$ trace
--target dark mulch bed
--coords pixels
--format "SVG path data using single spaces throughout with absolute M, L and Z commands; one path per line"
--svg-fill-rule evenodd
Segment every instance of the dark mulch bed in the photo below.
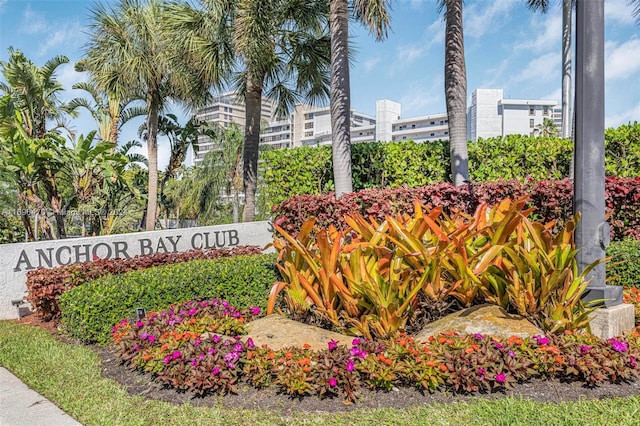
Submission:
M 608 383 L 594 388 L 589 388 L 578 382 L 564 382 L 556 380 L 535 380 L 517 385 L 511 390 L 503 392 L 461 395 L 444 392 L 424 393 L 412 388 L 400 388 L 387 392 L 364 389 L 359 390 L 359 399 L 351 405 L 340 398 L 327 398 L 323 399 L 313 396 L 294 398 L 271 389 L 258 390 L 246 384 L 241 384 L 237 394 L 219 396 L 211 395 L 200 397 L 188 392 L 179 392 L 153 380 L 151 375 L 133 371 L 120 363 L 113 347 L 100 347 L 90 346 L 98 355 L 102 363 L 101 370 L 104 377 L 114 380 L 126 389 L 130 394 L 177 404 L 190 403 L 195 406 L 205 407 L 221 405 L 228 408 L 262 409 L 272 410 L 285 414 L 296 412 L 342 412 L 362 408 L 380 408 L 387 407 L 400 408 L 437 403 L 457 403 L 482 398 L 488 400 L 495 400 L 509 396 L 540 402 L 554 402 L 575 401 L 583 399 L 604 399 L 640 395 L 640 380 L 615 384 Z M 80 344 L 60 334 L 54 324 L 40 322 L 34 314 L 19 322 L 45 328 L 58 339 L 70 344 Z

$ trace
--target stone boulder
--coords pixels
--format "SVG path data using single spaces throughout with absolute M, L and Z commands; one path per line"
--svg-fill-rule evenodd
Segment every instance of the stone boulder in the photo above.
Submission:
M 413 337 L 419 341 L 426 341 L 429 336 L 436 335 L 442 332 L 449 331 L 453 331 L 463 334 L 475 334 L 477 333 L 498 338 L 507 338 L 515 335 L 522 338 L 545 334 L 541 330 L 524 318 L 518 315 L 509 314 L 503 309 L 496 305 L 480 305 L 456 312 L 428 325 Z
M 295 346 L 296 347 L 302 347 L 305 343 L 310 345 L 312 349 L 316 350 L 321 349 L 327 349 L 329 341 L 334 340 L 350 348 L 354 337 L 344 335 L 289 319 L 275 314 L 246 323 L 247 337 L 251 337 L 255 345 L 259 347 L 265 344 L 276 351 L 285 347 Z

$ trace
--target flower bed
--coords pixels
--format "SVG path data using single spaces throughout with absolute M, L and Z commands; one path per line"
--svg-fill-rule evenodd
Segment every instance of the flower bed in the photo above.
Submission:
M 463 393 L 500 390 L 536 378 L 552 378 L 583 382 L 589 386 L 635 379 L 638 375 L 637 361 L 640 356 L 640 331 L 636 330 L 628 336 L 603 340 L 589 334 L 566 332 L 561 335 L 537 336 L 530 338 L 495 339 L 481 334 L 461 335 L 452 332 L 430 337 L 427 342 L 419 342 L 406 335 L 380 341 L 355 338 L 350 348 L 331 341 L 326 349 L 314 352 L 307 344 L 301 348 L 293 347 L 275 351 L 267 347 L 256 347 L 250 338 L 243 338 L 244 324 L 260 313 L 255 307 L 242 311 L 214 298 L 208 301 L 190 302 L 174 306 L 168 311 L 152 314 L 140 321 L 123 320 L 113 328 L 113 337 L 120 357 L 132 368 L 152 373 L 156 379 L 178 389 L 202 394 L 235 392 L 240 381 L 259 388 L 274 386 L 280 391 L 294 395 L 342 396 L 355 402 L 360 388 L 388 390 L 396 386 L 414 386 L 430 392 L 441 390 Z

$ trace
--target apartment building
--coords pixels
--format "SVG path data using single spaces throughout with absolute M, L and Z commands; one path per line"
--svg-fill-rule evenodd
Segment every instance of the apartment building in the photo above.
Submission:
M 536 135 L 538 127 L 546 117 L 552 119 L 561 127 L 561 111 L 556 100 L 541 100 L 505 99 L 502 89 L 477 89 L 472 93 L 467 122 L 467 133 L 469 140 L 475 141 L 479 138 L 487 138 L 511 134 Z M 386 99 L 376 101 L 376 112 L 375 117 L 352 110 L 350 115 L 351 125 L 351 143 L 382 141 L 393 141 L 412 140 L 418 142 L 431 142 L 449 139 L 448 118 L 446 112 L 416 117 L 402 118 L 402 108 L 400 103 Z M 292 113 L 287 117 L 275 117 L 275 101 L 263 97 L 260 144 L 277 149 L 281 149 L 302 146 L 313 146 L 330 145 L 332 140 L 330 107 L 315 107 L 303 104 L 297 105 Z M 216 98 L 212 104 L 197 112 L 196 117 L 202 120 L 216 122 L 225 127 L 232 122 L 244 125 L 245 115 L 244 103 L 231 93 L 227 93 Z M 197 164 L 214 146 L 214 142 L 203 137 L 199 143 L 199 151 L 193 160 Z
M 479 138 L 485 138 L 518 134 L 533 136 L 537 136 L 537 129 L 543 122 L 545 118 L 553 119 L 557 125 L 561 126 L 561 112 L 557 101 L 549 100 L 504 99 L 503 89 L 476 89 L 472 94 L 468 115 L 468 128 L 467 135 L 469 140 L 475 141 Z

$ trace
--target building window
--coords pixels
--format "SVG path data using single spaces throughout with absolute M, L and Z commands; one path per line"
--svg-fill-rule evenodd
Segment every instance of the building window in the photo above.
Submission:
M 549 114 L 549 110 L 548 106 L 544 106 L 543 109 L 543 114 L 544 116 L 548 116 Z
M 435 133 L 430 133 L 430 136 L 433 137 L 435 136 Z
M 308 122 L 310 123 L 305 123 L 305 129 L 310 129 L 314 128 L 314 123 L 312 122 Z
M 529 106 L 529 115 L 535 115 L 535 106 Z
M 432 121 L 431 120 L 430 125 L 435 125 L 435 123 L 436 122 Z
M 412 129 L 415 129 L 416 125 L 414 124 L 412 124 Z
M 304 119 L 306 120 L 313 119 L 314 115 L 313 113 L 307 113 L 304 115 Z
M 534 128 L 534 119 L 530 119 L 530 123 L 528 124 L 530 124 L 530 128 Z
M 309 132 L 305 132 L 304 135 L 306 137 L 313 136 L 313 131 L 307 131 Z

